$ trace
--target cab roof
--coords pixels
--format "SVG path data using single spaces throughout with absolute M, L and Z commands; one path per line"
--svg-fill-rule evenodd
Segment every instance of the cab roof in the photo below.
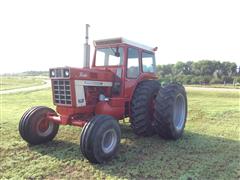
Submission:
M 139 43 L 125 39 L 125 38 L 120 37 L 118 38 L 113 38 L 98 40 L 96 40 L 93 42 L 95 47 L 99 46 L 110 45 L 122 44 L 126 44 L 132 46 L 145 50 L 153 52 L 156 51 L 156 48 L 153 48 Z

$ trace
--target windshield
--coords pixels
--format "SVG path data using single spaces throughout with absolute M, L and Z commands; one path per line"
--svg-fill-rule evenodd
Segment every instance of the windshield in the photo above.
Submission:
M 97 49 L 96 53 L 96 57 L 95 66 L 117 66 L 122 65 L 123 59 L 123 48 L 119 47 L 115 48 L 105 48 Z

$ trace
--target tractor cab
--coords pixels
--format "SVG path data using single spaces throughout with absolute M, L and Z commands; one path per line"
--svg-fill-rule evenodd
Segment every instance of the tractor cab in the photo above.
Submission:
M 107 39 L 94 41 L 95 50 L 94 57 L 92 65 L 92 68 L 103 69 L 109 69 L 124 68 L 126 74 L 126 78 L 138 78 L 141 73 L 150 73 L 154 75 L 156 71 L 155 52 L 158 48 L 153 48 L 122 38 L 113 38 L 111 39 Z
M 141 81 L 145 79 L 157 79 L 156 75 L 156 71 L 155 52 L 158 48 L 153 48 L 128 40 L 124 38 L 113 38 L 107 39 L 94 41 L 95 50 L 92 65 L 92 69 L 107 70 L 111 71 L 114 75 L 113 82 L 113 87 L 112 91 L 114 96 L 122 96 L 128 98 L 130 98 L 133 92 L 135 86 Z

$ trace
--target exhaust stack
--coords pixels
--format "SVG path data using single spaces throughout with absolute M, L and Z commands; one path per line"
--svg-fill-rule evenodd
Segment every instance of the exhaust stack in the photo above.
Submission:
M 89 24 L 86 24 L 86 32 L 85 41 L 86 39 L 84 46 L 84 58 L 83 67 L 85 68 L 89 68 L 90 66 L 90 45 L 88 43 L 88 37 L 89 39 L 88 34 L 88 30 L 90 26 Z

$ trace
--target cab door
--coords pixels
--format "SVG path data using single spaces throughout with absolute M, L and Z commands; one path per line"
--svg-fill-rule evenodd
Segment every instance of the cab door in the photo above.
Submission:
M 126 98 L 130 98 L 138 80 L 141 71 L 139 70 L 141 69 L 140 64 L 140 52 L 138 48 L 130 47 L 129 48 L 128 46 L 126 55 L 127 59 L 126 63 L 125 83 L 125 91 L 124 93 Z

